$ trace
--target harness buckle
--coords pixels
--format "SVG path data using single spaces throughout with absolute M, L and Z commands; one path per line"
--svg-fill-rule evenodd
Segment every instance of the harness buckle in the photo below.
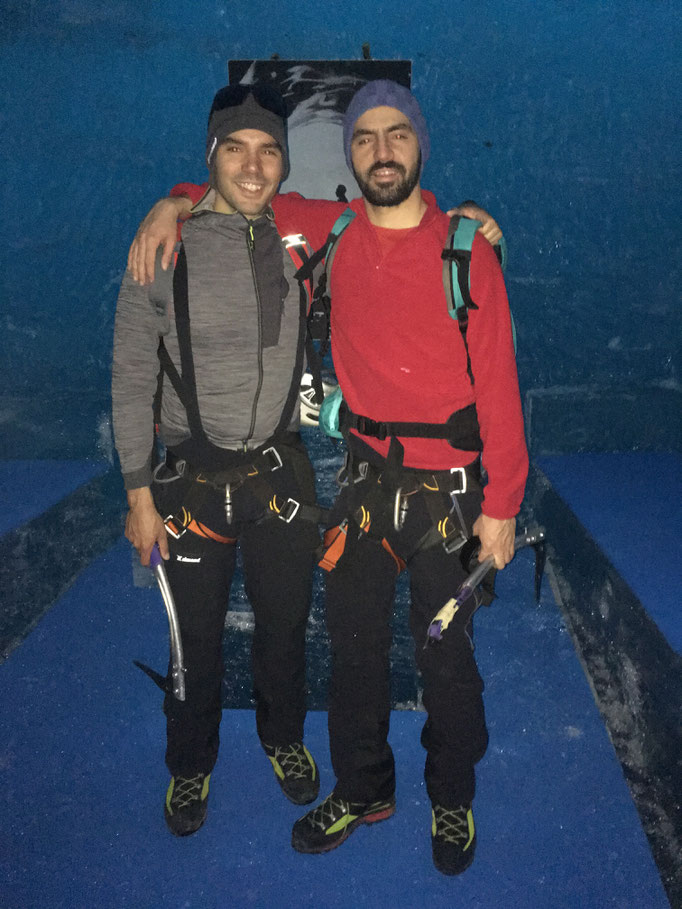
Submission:
M 186 533 L 188 527 L 184 526 L 179 532 L 176 528 L 175 525 L 171 523 L 174 519 L 174 515 L 170 514 L 164 519 L 164 523 L 167 533 L 175 539 L 178 540 Z
M 277 517 L 286 523 L 290 523 L 299 511 L 301 503 L 293 498 L 289 497 L 277 514 Z
M 273 445 L 263 451 L 263 455 L 271 454 L 275 462 L 275 466 L 271 468 L 273 472 L 283 466 L 282 460 L 277 450 Z
M 464 546 L 467 541 L 467 539 L 461 531 L 456 531 L 444 539 L 442 545 L 445 552 L 449 555 L 458 552 Z
M 444 261 L 456 262 L 458 266 L 467 263 L 471 261 L 471 252 L 463 249 L 446 248 L 441 251 L 441 259 Z
M 381 441 L 385 440 L 388 434 L 387 427 L 385 423 L 378 422 L 362 415 L 356 419 L 356 429 L 360 434 L 374 437 Z
M 450 468 L 450 474 L 452 478 L 456 474 L 458 474 L 460 478 L 460 488 L 451 490 L 450 495 L 451 497 L 455 495 L 462 494 L 467 491 L 467 478 L 466 469 L 463 467 Z

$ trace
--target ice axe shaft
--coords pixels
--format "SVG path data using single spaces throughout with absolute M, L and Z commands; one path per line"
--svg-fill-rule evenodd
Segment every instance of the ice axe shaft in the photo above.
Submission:
M 156 577 L 162 596 L 167 614 L 169 626 L 172 673 L 172 693 L 180 701 L 185 701 L 185 672 L 183 650 L 177 611 L 158 544 L 154 544 L 150 557 L 150 564 Z

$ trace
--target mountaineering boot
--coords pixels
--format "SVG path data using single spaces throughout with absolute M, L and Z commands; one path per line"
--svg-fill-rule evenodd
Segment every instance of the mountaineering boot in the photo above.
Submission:
M 308 750 L 302 742 L 295 742 L 289 745 L 279 746 L 262 745 L 272 764 L 276 777 L 285 796 L 294 804 L 303 805 L 312 802 L 317 796 L 319 792 L 319 775 L 317 765 Z
M 434 866 L 442 873 L 446 875 L 460 874 L 470 866 L 474 858 L 476 838 L 473 814 L 470 804 L 450 809 L 435 803 L 432 807 L 432 847 Z
M 295 823 L 292 832 L 292 845 L 295 850 L 304 853 L 322 853 L 333 849 L 340 845 L 359 824 L 372 824 L 386 819 L 393 815 L 395 810 L 395 799 L 365 803 L 353 803 L 337 797 L 332 792 L 325 800 Z
M 198 774 L 192 777 L 172 777 L 167 792 L 164 813 L 167 826 L 174 836 L 187 836 L 196 832 L 202 825 L 206 816 L 210 774 Z

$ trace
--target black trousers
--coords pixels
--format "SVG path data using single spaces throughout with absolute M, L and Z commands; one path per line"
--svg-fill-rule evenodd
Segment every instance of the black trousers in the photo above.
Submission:
M 387 741 L 390 713 L 390 670 L 391 622 L 397 570 L 395 561 L 378 540 L 364 533 L 327 579 L 327 619 L 332 651 L 329 715 L 330 746 L 338 796 L 352 801 L 367 802 L 391 797 L 395 789 L 394 757 Z M 431 801 L 451 807 L 471 802 L 475 791 L 474 765 L 484 755 L 488 741 L 482 696 L 483 684 L 474 659 L 471 622 L 467 627 L 455 618 L 439 642 L 424 649 L 429 623 L 467 575 L 456 554 L 448 554 L 440 544 L 417 553 L 410 561 L 410 627 L 416 649 L 416 661 L 423 681 L 423 703 L 428 715 L 420 738 L 427 753 L 424 778 Z M 405 523 L 400 533 L 387 526 L 386 538 L 397 555 L 407 556 L 432 523 L 424 493 L 412 495 Z M 479 487 L 457 497 L 468 536 L 480 509 L 482 494 Z M 362 480 L 354 490 L 342 490 L 333 512 L 336 517 L 349 513 L 350 497 L 361 495 Z
M 192 517 L 222 536 L 237 538 L 238 543 L 228 544 L 202 538 L 188 530 L 178 541 L 169 536 L 171 558 L 165 565 L 178 612 L 186 667 L 186 701 L 180 702 L 168 693 L 163 704 L 167 723 L 166 763 L 173 776 L 189 776 L 211 772 L 218 756 L 221 713 L 221 687 L 224 671 L 222 640 L 236 560 L 236 544 L 241 549 L 246 593 L 253 609 L 255 625 L 252 647 L 252 664 L 258 737 L 267 745 L 281 745 L 302 740 L 305 714 L 305 634 L 311 599 L 311 583 L 315 550 L 320 538 L 315 524 L 295 518 L 288 524 L 274 516 L 264 518 L 265 507 L 249 490 L 249 481 L 233 492 L 233 521 L 226 522 L 223 491 L 207 488 L 198 506 L 192 508 Z M 266 476 L 276 494 L 314 504 L 314 473 L 302 446 L 293 450 L 278 447 L 284 466 Z M 156 505 L 163 518 L 178 513 L 190 499 L 190 481 L 183 479 L 153 484 Z

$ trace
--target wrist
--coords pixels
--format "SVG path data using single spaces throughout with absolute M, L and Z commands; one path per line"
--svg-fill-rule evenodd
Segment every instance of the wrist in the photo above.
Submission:
M 134 510 L 138 511 L 151 509 L 155 510 L 155 508 L 150 488 L 147 486 L 128 490 L 127 495 L 128 505 L 131 511 Z
M 189 213 L 192 207 L 192 201 L 187 195 L 175 195 L 173 196 L 166 197 L 160 201 L 165 205 L 170 205 L 178 217 Z

